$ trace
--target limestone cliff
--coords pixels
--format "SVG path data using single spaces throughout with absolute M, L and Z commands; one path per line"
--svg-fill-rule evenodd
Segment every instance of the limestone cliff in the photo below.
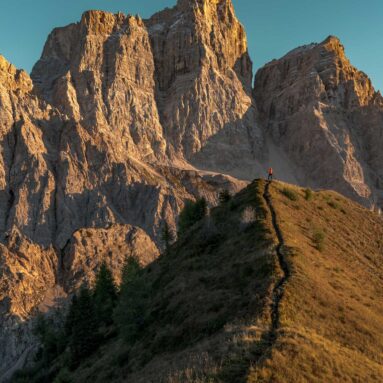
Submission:
M 262 134 L 255 122 L 255 110 L 251 94 L 252 64 L 248 54 L 246 35 L 243 27 L 236 18 L 231 1 L 225 0 L 205 1 L 179 1 L 175 8 L 161 12 L 153 16 L 147 23 L 152 43 L 156 67 L 157 93 L 156 97 L 165 137 L 169 144 L 168 153 L 192 162 L 200 168 L 226 172 L 247 179 L 255 174 L 256 162 L 255 152 L 262 146 Z
M 198 1 L 179 1 L 174 8 L 165 10 L 144 21 L 137 17 L 94 11 L 86 12 L 79 23 L 56 29 L 49 36 L 41 58 L 32 71 L 36 92 L 82 126 L 90 137 L 101 135 L 107 146 L 113 146 L 113 160 L 118 161 L 133 157 L 141 161 L 166 163 L 170 160 L 184 166 L 185 160 L 205 169 L 224 172 L 247 179 L 255 170 L 255 150 L 262 145 L 262 135 L 255 122 L 255 110 L 251 94 L 252 64 L 247 51 L 246 35 L 243 27 L 236 19 L 231 1 Z
M 313 44 L 295 49 L 279 60 L 274 60 L 258 71 L 255 81 L 255 96 L 264 128 L 278 146 L 286 152 L 289 158 L 299 170 L 301 184 L 337 190 L 365 204 L 381 206 L 382 200 L 378 197 L 382 195 L 383 185 L 383 99 L 379 92 L 375 92 L 369 78 L 351 65 L 345 54 L 344 48 L 337 37 L 330 37 L 320 44 Z

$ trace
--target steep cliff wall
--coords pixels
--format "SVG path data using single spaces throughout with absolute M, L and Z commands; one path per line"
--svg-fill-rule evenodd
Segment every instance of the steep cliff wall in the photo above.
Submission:
M 345 54 L 344 48 L 337 37 L 330 37 L 321 43 L 297 48 L 279 60 L 275 60 L 268 64 L 257 73 L 255 81 L 255 95 L 262 122 L 265 130 L 279 147 L 284 149 L 288 156 L 300 170 L 301 177 L 300 182 L 316 187 L 334 189 L 367 205 L 381 203 L 379 196 L 382 192 L 383 175 L 382 171 L 383 115 L 383 98 L 374 89 L 369 78 L 351 65 Z

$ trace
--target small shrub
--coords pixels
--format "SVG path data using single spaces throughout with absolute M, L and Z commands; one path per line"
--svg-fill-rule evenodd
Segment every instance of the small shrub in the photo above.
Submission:
M 293 190 L 286 188 L 285 187 L 282 191 L 282 194 L 292 201 L 296 201 L 298 200 L 298 196 L 296 192 Z
M 234 198 L 232 198 L 229 203 L 229 209 L 232 211 L 236 210 L 239 206 L 240 208 L 240 203 L 238 199 Z
M 169 224 L 165 221 L 162 228 L 161 233 L 161 240 L 165 246 L 165 251 L 168 252 L 175 239 L 175 235 L 174 231 L 170 228 Z
M 331 208 L 335 209 L 339 209 L 339 207 L 340 207 L 338 203 L 333 201 L 329 201 L 328 204 Z
M 306 190 L 305 188 L 305 198 L 307 201 L 311 201 L 313 198 L 313 194 L 312 190 L 307 188 Z
M 316 230 L 314 233 L 313 238 L 313 240 L 315 247 L 318 251 L 322 251 L 324 250 L 325 242 L 325 234 L 324 232 L 320 230 Z
M 116 354 L 115 359 L 115 364 L 120 367 L 122 367 L 129 364 L 130 358 L 130 349 L 126 348 L 122 349 L 124 350 L 121 350 Z

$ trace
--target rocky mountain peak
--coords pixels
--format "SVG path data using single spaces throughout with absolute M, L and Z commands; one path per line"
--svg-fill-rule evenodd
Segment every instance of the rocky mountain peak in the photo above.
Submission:
M 16 69 L 13 65 L 8 62 L 1 54 L 0 56 L 0 85 L 9 90 L 20 90 L 24 92 L 29 92 L 32 88 L 32 82 L 29 76 L 25 71 Z
M 115 14 L 108 12 L 96 10 L 90 10 L 83 13 L 80 23 L 86 29 L 87 33 L 91 34 L 102 35 L 110 35 L 115 32 L 126 32 L 127 26 L 132 27 L 136 26 L 140 27 L 144 27 L 144 24 L 141 18 L 138 16 L 125 15 L 124 13 L 120 12 Z
M 234 8 L 231 0 L 179 0 L 176 5 L 177 9 L 181 11 L 184 10 L 188 10 L 192 9 L 192 10 L 200 12 L 199 14 L 207 14 L 212 12 L 216 12 L 223 16 L 225 12 L 231 12 L 232 16 L 234 16 Z
M 321 43 L 306 45 L 295 49 L 280 59 L 271 62 L 257 72 L 255 80 L 255 93 L 258 109 L 269 133 L 278 145 L 284 148 L 299 168 L 303 168 L 303 174 L 311 175 L 303 182 L 318 187 L 336 188 L 345 194 L 362 200 L 377 201 L 379 193 L 375 187 L 381 188 L 383 176 L 379 162 L 383 160 L 378 147 L 382 139 L 382 123 L 383 103 L 380 94 L 375 91 L 368 76 L 354 67 L 347 57 L 343 46 L 338 38 L 331 36 Z M 365 121 L 367 109 L 370 117 Z
M 125 17 L 122 13 L 117 15 L 107 12 L 95 10 L 91 10 L 83 13 L 80 24 L 86 27 L 89 33 L 100 34 L 111 34 L 116 27 L 121 25 L 125 21 Z
M 326 44 L 330 43 L 341 46 L 344 50 L 344 47 L 341 42 L 340 38 L 334 35 L 329 35 L 322 43 L 322 44 Z M 320 43 L 319 45 L 321 45 Z

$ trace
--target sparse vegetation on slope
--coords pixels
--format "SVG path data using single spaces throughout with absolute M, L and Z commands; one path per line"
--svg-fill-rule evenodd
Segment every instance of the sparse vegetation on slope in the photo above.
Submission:
M 234 377 L 245 378 L 250 361 L 263 349 L 262 333 L 269 331 L 270 315 L 269 294 L 275 275 L 276 260 L 271 249 L 272 237 L 268 223 L 266 206 L 262 197 L 264 186 L 262 182 L 256 182 L 225 203 L 211 210 L 210 216 L 206 216 L 206 208 L 203 200 L 187 206 L 186 222 L 179 240 L 159 259 L 142 271 L 130 263 L 124 271 L 119 301 L 114 315 L 115 321 L 109 331 L 105 328 L 104 333 L 112 333 L 116 323 L 119 332 L 101 344 L 89 358 L 77 366 L 62 369 L 63 362 L 60 357 L 56 359 L 55 373 L 67 375 L 74 381 L 122 381 L 127 377 L 133 381 L 150 381 L 152 375 L 165 381 L 173 376 L 184 379 L 190 372 L 193 376 L 229 381 Z M 247 355 L 240 357 L 245 342 L 242 338 L 244 333 L 250 333 L 256 329 L 258 340 L 248 351 Z M 202 355 L 207 358 L 200 366 L 193 365 L 192 361 Z M 141 276 L 134 283 L 125 281 L 137 274 Z M 221 352 L 221 348 L 234 347 L 232 352 Z M 153 368 L 158 359 L 162 360 L 160 369 Z M 216 350 L 211 349 L 211 344 L 216 344 Z M 251 217 L 247 212 L 251 210 Z
M 334 192 L 317 192 L 311 201 L 299 197 L 299 205 L 285 198 L 281 192 L 286 185 L 274 182 L 271 191 L 273 201 L 286 244 L 290 250 L 287 257 L 293 271 L 291 278 L 285 288 L 285 294 L 281 304 L 281 333 L 267 361 L 261 365 L 256 365 L 248 378 L 248 382 L 381 382 L 383 378 L 383 293 L 381 287 L 383 276 L 383 247 L 380 240 L 383 236 L 383 222 L 377 215 L 341 196 Z M 305 197 L 305 190 L 288 185 L 299 196 Z M 336 208 L 332 207 L 331 201 L 336 202 Z M 317 238 L 313 243 L 314 233 Z
M 307 198 L 306 190 L 272 181 L 267 190 L 265 181 L 257 181 L 186 228 L 180 238 L 155 262 L 143 269 L 133 262 L 125 268 L 118 306 L 114 316 L 116 324 L 103 329 L 104 339 L 99 348 L 77 366 L 69 368 L 63 367 L 62 356 L 52 360 L 57 382 L 136 382 L 193 383 L 324 382 L 382 381 L 383 373 L 383 294 L 380 287 L 383 279 L 383 225 L 379 217 L 333 192 L 315 192 L 315 198 Z M 296 198 L 286 198 L 285 190 L 289 190 Z M 336 200 L 336 209 L 328 204 Z

